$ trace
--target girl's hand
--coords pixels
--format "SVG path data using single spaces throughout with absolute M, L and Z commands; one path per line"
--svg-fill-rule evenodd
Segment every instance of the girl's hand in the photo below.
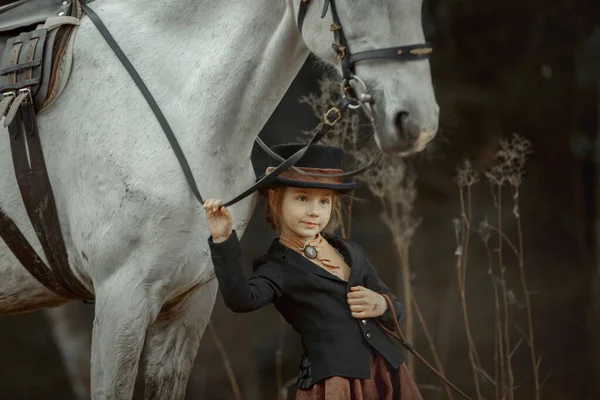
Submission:
M 232 217 L 228 210 L 224 207 L 222 207 L 222 201 L 219 199 L 208 199 L 204 201 L 204 206 L 208 226 L 212 236 L 213 242 L 217 243 L 225 241 L 232 234 Z
M 383 296 L 371 290 L 361 286 L 355 286 L 350 288 L 351 291 L 347 294 L 347 301 L 350 307 L 351 313 L 354 318 L 372 318 L 381 316 L 388 308 L 388 304 Z

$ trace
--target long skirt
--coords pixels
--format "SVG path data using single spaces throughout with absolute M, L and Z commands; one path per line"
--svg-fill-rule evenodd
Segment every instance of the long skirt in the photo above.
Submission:
M 371 355 L 370 379 L 345 378 L 336 376 L 328 378 L 316 384 L 310 389 L 306 390 L 298 389 L 296 393 L 296 400 L 422 400 L 422 397 L 404 362 L 397 371 L 390 368 L 381 354 Z

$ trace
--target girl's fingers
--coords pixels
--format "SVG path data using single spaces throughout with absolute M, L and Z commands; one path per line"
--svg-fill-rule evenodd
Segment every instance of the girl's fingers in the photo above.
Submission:
M 360 286 L 354 286 L 349 289 L 353 292 L 355 292 L 360 291 L 364 289 L 364 287 Z
M 366 312 L 362 311 L 360 312 L 352 312 L 351 315 L 355 318 L 360 319 L 364 318 L 368 318 L 370 317 Z
M 204 203 L 204 208 L 210 210 L 212 208 L 212 204 L 214 200 L 215 199 L 206 199 Z
M 222 200 L 218 199 L 207 199 L 204 201 L 203 208 L 205 209 L 210 213 L 218 212 L 222 205 Z M 224 215 L 228 215 L 228 211 L 227 213 Z
M 350 299 L 355 299 L 362 298 L 366 297 L 366 293 L 363 291 L 354 291 L 356 292 L 352 292 L 348 293 L 347 298 Z
M 353 312 L 357 312 L 366 311 L 368 308 L 363 305 L 352 305 L 351 304 L 350 309 Z
M 347 303 L 351 305 L 356 305 L 363 304 L 363 305 L 367 303 L 365 300 L 366 299 L 361 298 L 355 299 L 357 298 L 351 298 L 347 300 Z

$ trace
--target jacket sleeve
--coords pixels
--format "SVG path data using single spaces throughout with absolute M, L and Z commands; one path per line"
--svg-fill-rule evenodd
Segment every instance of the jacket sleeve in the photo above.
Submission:
M 369 289 L 381 294 L 387 294 L 390 298 L 394 307 L 394 310 L 399 323 L 404 322 L 405 311 L 404 306 L 383 282 L 379 277 L 376 269 L 371 263 L 362 249 L 361 250 L 363 255 L 365 267 L 365 286 Z M 380 318 L 381 323 L 387 328 L 391 330 L 395 330 L 395 326 L 391 310 L 387 309 Z
M 273 263 L 266 263 L 258 267 L 250 278 L 246 277 L 243 270 L 241 251 L 241 247 L 236 233 L 234 230 L 228 239 L 220 243 L 214 243 L 211 236 L 208 240 L 215 272 L 224 301 L 227 307 L 233 311 L 238 313 L 254 311 L 275 300 L 280 297 L 283 291 L 283 282 L 279 266 Z

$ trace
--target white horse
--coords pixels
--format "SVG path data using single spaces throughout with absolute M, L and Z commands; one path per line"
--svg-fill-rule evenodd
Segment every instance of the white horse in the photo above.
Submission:
M 176 158 L 142 95 L 90 20 L 85 16 L 77 33 L 74 65 L 68 87 L 52 108 L 39 115 L 39 127 L 72 272 L 95 294 L 95 317 L 93 325 L 91 387 L 93 399 L 131 399 L 142 347 L 148 355 L 145 364 L 146 399 L 182 399 L 201 338 L 214 305 L 217 288 L 207 247 L 208 233 L 201 208 L 190 191 Z M 158 2 L 143 0 L 102 0 L 91 3 L 145 81 L 175 131 L 203 195 L 228 199 L 253 183 L 255 177 L 249 160 L 253 142 L 311 51 L 328 64 L 339 65 L 331 46 L 330 17 L 320 18 L 323 0 L 315 0 L 308 11 L 301 36 L 296 23 L 300 0 L 165 0 Z M 385 151 L 419 152 L 435 134 L 439 118 L 427 61 L 372 60 L 357 64 L 356 72 L 366 82 L 375 100 L 374 117 L 378 145 Z M 379 0 L 373 1 L 337 0 L 336 5 L 349 44 L 354 52 L 424 42 L 421 20 L 421 0 Z M 49 291 L 30 276 L 0 240 L 0 313 L 9 314 L 65 304 L 66 300 Z M 43 253 L 22 204 L 14 176 L 6 129 L 0 129 L 0 207 L 13 219 L 42 258 Z M 237 232 L 242 234 L 253 209 L 254 196 L 232 207 Z

